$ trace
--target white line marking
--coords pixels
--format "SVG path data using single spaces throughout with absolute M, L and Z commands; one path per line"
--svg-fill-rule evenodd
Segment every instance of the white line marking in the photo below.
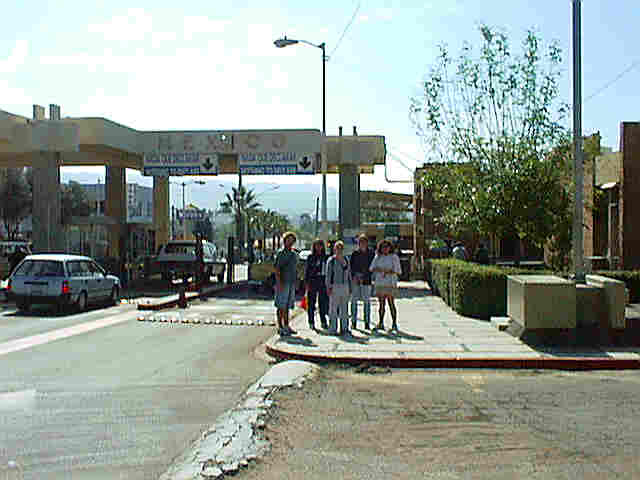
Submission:
M 127 321 L 134 317 L 136 313 L 129 313 L 77 325 L 19 339 L 14 340 L 0 344 L 0 356 L 41 345 L 57 340 L 88 332 Z

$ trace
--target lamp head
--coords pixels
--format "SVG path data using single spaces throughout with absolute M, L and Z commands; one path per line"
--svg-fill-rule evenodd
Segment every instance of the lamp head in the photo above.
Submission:
M 274 41 L 274 45 L 278 48 L 284 48 L 284 47 L 298 43 L 298 40 L 295 40 L 289 39 L 285 36 L 284 38 L 281 38 Z

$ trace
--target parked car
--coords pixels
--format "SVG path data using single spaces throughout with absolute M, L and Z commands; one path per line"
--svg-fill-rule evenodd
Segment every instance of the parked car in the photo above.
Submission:
M 195 271 L 197 259 L 196 254 L 196 241 L 182 240 L 170 241 L 165 245 L 160 248 L 159 252 L 154 261 L 155 265 L 154 270 L 161 272 L 162 278 L 166 280 L 170 280 L 174 278 L 189 276 Z M 226 262 L 218 256 L 217 250 L 214 244 L 204 241 L 203 246 L 204 265 L 206 278 L 216 275 L 218 282 L 223 282 L 226 269 Z
M 38 254 L 25 257 L 18 265 L 9 278 L 7 286 L 7 293 L 9 300 L 14 300 L 19 310 L 29 311 L 33 304 L 54 304 L 61 312 L 74 305 L 79 311 L 84 311 L 91 304 L 107 302 L 112 305 L 118 303 L 120 298 L 120 280 L 115 276 L 109 274 L 91 258 L 77 255 L 57 254 Z

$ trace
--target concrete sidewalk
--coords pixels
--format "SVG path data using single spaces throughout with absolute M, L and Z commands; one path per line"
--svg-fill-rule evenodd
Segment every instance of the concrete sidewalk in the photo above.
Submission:
M 357 328 L 347 337 L 333 336 L 322 330 L 314 331 L 308 327 L 306 311 L 297 312 L 292 324 L 297 331 L 297 335 L 289 337 L 274 336 L 267 342 L 266 349 L 271 356 L 281 359 L 293 359 L 320 362 L 383 365 L 397 367 L 445 368 L 517 368 L 581 370 L 586 369 L 640 369 L 640 347 L 612 347 L 592 348 L 570 347 L 545 347 L 528 345 L 486 321 L 460 316 L 445 304 L 442 299 L 431 294 L 425 282 L 400 282 L 400 296 L 396 300 L 398 315 L 399 333 L 363 331 L 362 306 L 359 307 L 359 318 Z M 378 324 L 377 301 L 372 300 L 371 326 Z M 391 321 L 388 311 L 384 327 L 390 328 Z

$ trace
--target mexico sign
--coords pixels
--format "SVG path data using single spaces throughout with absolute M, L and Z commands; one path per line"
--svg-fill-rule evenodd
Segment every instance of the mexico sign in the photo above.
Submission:
M 267 130 L 156 132 L 144 132 L 140 147 L 144 156 L 143 174 L 159 176 L 184 175 L 217 175 L 220 167 L 219 156 L 223 155 L 236 157 L 237 172 L 248 174 L 315 174 L 317 161 L 321 150 L 322 136 L 318 130 L 307 129 L 305 130 Z

